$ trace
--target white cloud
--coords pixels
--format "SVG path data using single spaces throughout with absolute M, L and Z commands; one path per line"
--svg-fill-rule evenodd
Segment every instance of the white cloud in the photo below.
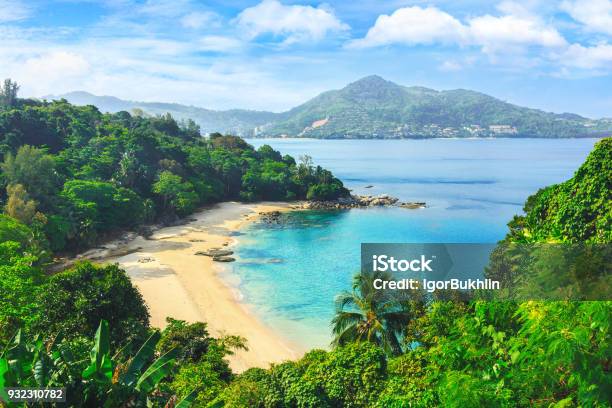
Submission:
M 83 90 L 100 95 L 113 95 L 124 99 L 150 101 L 175 102 L 218 109 L 242 108 L 251 109 L 283 110 L 296 105 L 322 91 L 325 86 L 304 87 L 300 80 L 283 74 L 293 66 L 303 66 L 312 60 L 287 61 L 284 55 L 258 59 L 236 52 L 227 52 L 228 47 L 246 46 L 239 40 L 211 35 L 192 38 L 188 41 L 161 40 L 154 37 L 90 37 L 64 45 L 64 38 L 73 39 L 74 33 L 67 33 L 65 37 L 58 38 L 47 32 L 32 31 L 15 27 L 0 27 L 0 78 L 12 78 L 21 85 L 21 95 L 25 97 L 63 94 L 75 90 Z M 222 50 L 225 55 L 211 57 L 202 55 L 203 50 Z
M 34 92 L 40 92 L 46 90 L 51 85 L 56 87 L 69 86 L 77 81 L 83 80 L 91 71 L 91 66 L 83 56 L 72 52 L 60 51 L 52 51 L 27 58 L 20 66 L 20 68 L 16 73 L 16 79 L 25 78 L 28 82 L 28 86 L 34 89 Z
M 500 9 L 508 14 L 499 17 L 488 15 L 474 17 L 463 23 L 451 15 L 434 7 L 423 8 L 418 6 L 400 8 L 390 15 L 381 15 L 369 30 L 364 38 L 353 41 L 350 45 L 354 47 L 370 47 L 394 44 L 406 44 L 411 45 L 436 43 L 481 46 L 484 52 L 493 52 L 513 46 L 525 47 L 530 46 L 557 47 L 566 45 L 565 40 L 555 28 L 547 25 L 531 14 L 523 7 L 514 3 L 508 2 L 501 4 Z
M 136 36 L 131 38 L 127 38 L 119 37 L 106 39 L 106 47 L 117 50 L 121 50 L 121 54 L 126 55 L 139 55 L 148 56 L 148 58 L 156 57 L 160 58 L 167 57 L 175 57 L 189 52 L 193 49 L 191 43 L 170 39 L 162 39 L 153 37 L 141 36 Z
M 190 0 L 148 0 L 137 9 L 139 13 L 149 15 L 169 18 L 170 17 L 178 17 L 184 14 L 186 10 L 190 9 L 192 5 Z
M 441 71 L 447 72 L 458 71 L 462 69 L 463 67 L 459 62 L 451 60 L 446 60 L 437 68 Z
M 349 27 L 338 19 L 332 11 L 322 6 L 316 8 L 311 6 L 293 5 L 284 5 L 276 0 L 264 0 L 258 5 L 244 9 L 237 17 L 235 21 L 248 37 L 252 39 L 264 34 L 285 37 L 284 44 L 306 41 L 318 41 L 326 37 L 329 33 L 347 30 Z
M 217 17 L 215 13 L 209 12 L 193 12 L 188 14 L 181 18 L 181 23 L 183 27 L 193 29 L 199 29 L 204 27 L 208 25 L 214 25 Z
M 25 4 L 18 0 L 0 0 L 0 23 L 10 22 L 23 20 L 29 17 L 31 11 L 29 7 Z
M 215 35 L 209 35 L 203 37 L 199 39 L 197 43 L 198 49 L 202 51 L 225 52 L 231 52 L 240 49 L 243 45 L 242 41 L 235 38 Z
M 608 0 L 576 0 L 572 1 L 564 1 L 561 5 L 561 9 L 565 11 L 575 20 L 583 24 L 586 31 L 597 32 L 612 35 L 612 1 Z
M 588 46 L 586 47 L 579 44 L 573 44 L 566 49 L 562 54 L 558 55 L 559 62 L 566 66 L 587 69 L 612 68 L 612 44 L 604 43 L 594 46 Z
M 397 9 L 392 15 L 380 15 L 372 28 L 370 28 L 365 37 L 351 42 L 349 46 L 357 48 L 379 46 L 400 43 L 412 45 L 417 44 L 428 44 L 436 42 L 449 43 L 461 43 L 467 35 L 466 29 L 458 19 L 434 7 L 423 8 L 415 6 Z
M 554 47 L 561 47 L 566 45 L 566 41 L 556 29 L 545 24 L 535 17 L 524 15 L 526 16 L 507 15 L 499 17 L 495 17 L 490 15 L 486 15 L 474 18 L 469 21 L 469 31 L 472 43 L 482 46 L 484 52 L 492 52 L 500 50 L 508 46 L 531 46 Z

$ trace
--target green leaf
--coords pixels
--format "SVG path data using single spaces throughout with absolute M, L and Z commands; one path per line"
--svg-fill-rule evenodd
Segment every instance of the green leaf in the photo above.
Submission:
M 173 367 L 175 361 L 176 360 L 172 359 L 167 361 L 162 365 L 159 366 L 154 369 L 148 369 L 139 379 L 136 388 L 136 390 L 143 392 L 148 393 L 154 389 L 162 379 L 169 375 Z
M 175 408 L 189 408 L 197 396 L 197 390 L 193 390 L 185 397 L 175 405 Z
M 514 351 L 511 355 L 511 361 L 513 364 L 516 363 L 520 356 L 520 352 L 518 351 Z
M 144 366 L 153 356 L 155 352 L 155 347 L 161 337 L 160 332 L 156 331 L 145 342 L 131 361 L 125 373 L 120 381 L 126 385 L 133 385 L 138 378 L 138 375 Z
M 110 383 L 113 375 L 113 365 L 110 355 L 109 326 L 107 320 L 102 320 L 96 333 L 94 346 L 91 351 L 90 355 L 91 361 L 90 365 L 86 367 L 82 374 L 84 379 L 92 379 L 97 382 L 104 383 Z
M 160 380 L 170 373 L 174 360 L 178 353 L 178 349 L 172 349 L 155 361 L 140 377 L 135 388 L 140 391 L 148 392 L 154 388 Z
M 5 388 L 9 383 L 10 370 L 8 362 L 5 358 L 0 358 L 0 400 L 8 401 L 8 396 L 5 391 Z
M 34 363 L 33 370 L 34 377 L 36 384 L 40 387 L 44 387 L 48 385 L 49 379 L 51 375 L 51 365 L 49 359 L 43 351 L 39 351 L 36 355 L 36 359 Z

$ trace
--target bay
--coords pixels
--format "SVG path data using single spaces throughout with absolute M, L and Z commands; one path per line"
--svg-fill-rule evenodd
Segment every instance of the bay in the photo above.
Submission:
M 525 199 L 540 188 L 569 179 L 587 156 L 596 141 L 592 139 L 441 139 L 415 140 L 324 140 L 302 139 L 250 139 L 249 143 L 257 147 L 267 143 L 282 153 L 297 157 L 306 154 L 312 157 L 315 163 L 329 169 L 357 194 L 389 194 L 406 201 L 425 201 L 428 208 L 413 210 L 394 208 L 380 208 L 330 212 L 302 211 L 285 214 L 283 223 L 278 225 L 254 224 L 243 231 L 237 251 L 238 261 L 230 266 L 226 277 L 260 318 L 284 337 L 305 349 L 328 347 L 331 338 L 330 323 L 333 316 L 335 294 L 350 289 L 352 277 L 359 267 L 359 252 L 361 242 L 398 242 L 493 243 L 503 238 L 507 231 L 507 224 L 515 214 L 520 214 Z

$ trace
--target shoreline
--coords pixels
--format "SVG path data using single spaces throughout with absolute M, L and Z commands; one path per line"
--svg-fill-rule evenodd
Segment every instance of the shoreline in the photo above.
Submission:
M 221 276 L 228 273 L 223 263 L 214 262 L 210 256 L 197 256 L 194 252 L 235 246 L 238 242 L 232 235 L 249 223 L 256 221 L 264 213 L 275 211 L 291 211 L 296 203 L 278 202 L 246 203 L 224 202 L 190 215 L 190 220 L 182 225 L 159 228 L 150 237 L 134 236 L 127 241 L 118 240 L 108 243 L 102 248 L 87 252 L 88 257 L 100 263 L 118 263 L 128 274 L 134 285 L 139 289 L 149 309 L 151 326 L 161 328 L 166 327 L 166 316 L 190 322 L 205 322 L 211 335 L 216 337 L 224 335 L 239 335 L 246 338 L 248 351 L 238 350 L 227 358 L 233 371 L 239 373 L 251 367 L 267 368 L 271 364 L 299 358 L 306 351 L 299 346 L 291 343 L 262 322 L 248 306 L 240 300 L 235 288 Z

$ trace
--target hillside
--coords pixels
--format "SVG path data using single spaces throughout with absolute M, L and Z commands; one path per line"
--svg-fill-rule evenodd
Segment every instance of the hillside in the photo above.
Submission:
M 196 125 L 178 123 L 170 116 L 151 117 L 133 116 L 125 112 L 103 114 L 91 107 L 78 107 L 64 101 L 44 102 L 20 99 L 10 106 L 0 106 L 0 206 L 9 215 L 28 225 L 37 225 L 53 250 L 78 250 L 94 244 L 99 237 L 154 221 L 169 221 L 188 215 L 203 205 L 226 200 L 254 201 L 269 200 L 273 201 L 307 199 L 321 200 L 334 199 L 348 194 L 341 182 L 325 169 L 306 163 L 301 163 L 266 146 L 256 150 L 239 137 L 217 135 L 204 139 Z
M 607 138 L 598 142 L 594 149 L 572 178 L 562 183 L 543 188 L 528 199 L 524 207 L 525 215 L 516 217 L 510 224 L 509 240 L 521 242 L 583 242 L 606 243 L 612 241 L 612 138 Z
M 124 100 L 111 96 L 98 96 L 82 91 L 78 91 L 56 96 L 50 96 L 46 99 L 56 99 L 63 98 L 75 105 L 95 105 L 103 112 L 115 113 L 121 111 L 132 111 L 132 109 L 140 109 L 149 114 L 154 115 L 169 113 L 178 120 L 192 119 L 200 126 L 203 133 L 219 132 L 241 136 L 250 136 L 254 128 L 273 121 L 277 114 L 270 112 L 235 109 L 223 111 L 212 110 L 199 107 L 184 105 L 173 103 L 145 102 Z
M 435 137 L 574 137 L 603 134 L 612 130 L 612 121 L 595 121 L 573 114 L 555 114 L 513 105 L 481 93 L 467 90 L 438 91 L 422 87 L 404 87 L 377 76 L 369 76 L 353 83 L 340 90 L 326 92 L 282 115 L 281 120 L 263 128 L 262 134 L 269 136 L 283 135 L 322 138 L 412 138 Z
M 612 133 L 612 119 L 593 120 L 571 113 L 556 114 L 513 105 L 482 93 L 463 89 L 439 91 L 423 87 L 405 87 L 386 80 L 378 76 L 368 76 L 350 84 L 339 90 L 328 91 L 288 111 L 280 113 L 234 109 L 226 111 L 218 111 L 177 104 L 127 101 L 107 96 L 97 96 L 83 92 L 75 92 L 59 96 L 77 105 L 94 104 L 103 111 L 114 112 L 139 108 L 150 114 L 162 114 L 168 112 L 178 119 L 192 118 L 201 128 L 204 133 L 216 132 L 231 133 L 246 137 L 301 137 L 324 138 L 419 138 L 442 137 L 533 137 L 552 138 L 606 136 Z

